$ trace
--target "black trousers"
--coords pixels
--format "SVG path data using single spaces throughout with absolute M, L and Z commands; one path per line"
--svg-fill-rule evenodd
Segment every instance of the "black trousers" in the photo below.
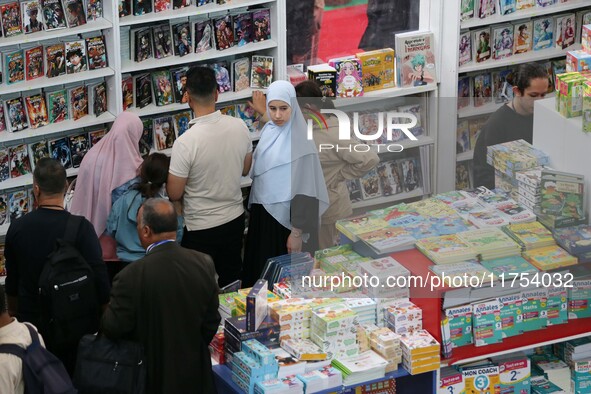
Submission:
M 210 229 L 189 231 L 185 226 L 181 246 L 201 252 L 210 255 L 214 262 L 218 276 L 218 285 L 222 287 L 236 280 L 241 278 L 242 270 L 242 251 L 243 237 L 245 226 L 245 215 L 243 214 L 237 218 L 225 224 Z

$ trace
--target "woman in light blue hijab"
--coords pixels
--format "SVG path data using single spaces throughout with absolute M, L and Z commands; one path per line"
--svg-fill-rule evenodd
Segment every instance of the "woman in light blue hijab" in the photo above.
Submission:
M 312 253 L 318 249 L 318 229 L 321 215 L 327 209 L 329 202 L 328 195 L 316 147 L 314 141 L 307 139 L 307 125 L 297 102 L 295 88 L 287 81 L 276 81 L 271 84 L 267 92 L 267 110 L 270 120 L 263 128 L 260 140 L 254 153 L 254 163 L 251 176 L 253 180 L 249 201 L 250 215 L 249 228 L 245 248 L 243 284 L 247 287 L 252 285 L 260 276 L 267 259 L 285 254 L 306 251 Z

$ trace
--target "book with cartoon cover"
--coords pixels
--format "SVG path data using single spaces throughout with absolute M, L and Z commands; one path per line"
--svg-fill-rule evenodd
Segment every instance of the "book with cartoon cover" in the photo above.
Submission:
M 78 41 L 65 42 L 66 58 L 66 74 L 72 74 L 82 72 L 88 70 L 87 64 L 87 60 L 86 45 L 85 40 L 78 40 Z
M 192 117 L 190 111 L 185 111 L 173 115 L 174 127 L 177 137 L 179 137 L 187 131 L 190 127 L 189 123 Z
M 475 4 L 475 0 L 461 0 L 461 14 L 460 18 L 462 21 L 467 20 L 473 18 L 475 13 L 474 10 Z
M 513 35 L 514 37 L 513 25 L 508 24 L 495 27 L 493 30 L 493 52 L 492 56 L 494 60 L 505 58 L 511 56 L 513 53 L 514 46 Z
M 171 116 L 163 116 L 165 117 L 154 118 L 153 121 L 154 143 L 155 149 L 159 151 L 172 148 L 173 144 L 175 140 L 175 134 L 173 126 L 173 121 Z
M 404 191 L 409 192 L 414 190 L 422 186 L 421 174 L 420 161 L 416 158 L 410 158 L 406 159 L 399 159 L 398 164 L 402 169 L 402 173 L 404 185 Z
M 568 266 L 578 264 L 578 260 L 577 257 L 572 256 L 562 248 L 556 245 L 524 251 L 523 256 L 526 260 L 539 269 L 543 271 L 546 271 Z
M 0 5 L 0 12 L 2 24 L 3 37 L 10 37 L 24 33 L 23 32 L 21 22 L 21 10 L 19 2 L 15 2 L 5 3 Z
M 140 153 L 143 157 L 144 156 L 148 155 L 153 147 L 153 122 L 152 118 L 142 118 L 143 129 L 142 136 L 139 143 Z
M 148 72 L 143 74 L 135 75 L 133 77 L 134 81 L 135 97 L 136 108 L 140 109 L 146 107 L 152 103 L 152 77 Z
M 387 162 L 380 162 L 378 165 L 377 170 L 380 181 L 381 188 L 384 196 L 388 196 L 397 194 L 401 192 L 403 187 L 402 180 L 400 174 L 400 170 L 394 161 L 389 161 Z
M 26 113 L 26 108 L 22 97 L 17 97 L 5 101 L 6 108 L 5 111 L 6 118 L 8 122 L 7 123 L 11 132 L 21 131 L 29 127 L 28 121 Z
M 24 81 L 25 79 L 25 62 L 24 53 L 22 49 L 3 54 L 4 59 L 3 60 L 5 67 L 6 84 L 8 85 Z
M 69 98 L 69 102 L 71 106 L 71 117 L 73 120 L 77 120 L 87 115 L 88 115 L 88 97 L 87 86 L 82 85 L 77 87 L 73 88 L 68 91 Z
M 63 0 L 64 9 L 65 9 L 66 20 L 69 28 L 85 25 L 87 23 L 86 18 L 86 14 L 82 0 Z
M 61 0 L 42 0 L 43 19 L 45 22 L 47 30 L 52 30 L 57 29 L 66 28 L 65 12 L 63 8 Z
M 554 236 L 559 245 L 566 249 L 571 254 L 577 255 L 583 253 L 591 252 L 591 226 L 585 225 L 573 226 L 575 227 L 558 228 L 553 230 Z
M 492 88 L 491 73 L 485 73 L 474 76 L 473 85 L 473 97 L 474 107 L 480 107 L 492 102 Z
M 45 30 L 45 25 L 42 19 L 41 5 L 39 0 L 34 0 L 28 1 L 22 2 L 21 3 L 22 27 L 25 33 L 28 34 Z
M 470 31 L 467 31 L 460 34 L 459 45 L 459 67 L 472 61 L 472 36 Z
M 247 44 L 253 41 L 253 21 L 251 12 L 245 12 L 234 16 L 234 33 L 235 41 L 238 46 L 242 46 Z
M 59 90 L 50 92 L 47 92 L 46 96 L 49 115 L 49 123 L 55 123 L 63 121 L 69 119 L 69 102 L 67 92 L 64 88 Z
M 347 58 L 343 59 L 337 59 L 329 61 L 329 65 L 335 68 L 337 72 L 336 89 L 337 96 L 342 98 L 363 96 L 363 92 L 362 65 L 359 59 L 355 58 Z
M 42 140 L 29 144 L 29 153 L 33 171 L 39 159 L 46 157 L 50 157 L 50 155 L 48 147 L 47 140 Z
M 29 119 L 30 127 L 34 129 L 39 127 L 46 126 L 49 121 L 48 113 L 45 99 L 43 95 L 40 93 L 35 95 L 26 97 L 25 100 Z
M 555 35 L 555 40 L 556 48 L 565 49 L 575 44 L 576 28 L 576 22 L 575 13 L 560 15 L 555 18 L 556 22 Z
M 184 56 L 193 52 L 193 47 L 190 26 L 189 21 L 184 22 L 172 25 L 172 30 L 174 42 L 174 54 L 177 56 Z
M 181 67 L 179 68 L 175 68 L 170 70 L 173 85 L 174 89 L 174 101 L 177 103 L 188 103 L 188 95 L 186 87 L 187 78 L 186 74 L 189 68 L 185 67 Z
M 554 21 L 552 16 L 544 17 L 533 20 L 533 49 L 535 51 L 553 47 L 554 45 Z
M 133 77 L 129 74 L 123 74 L 122 77 L 122 85 L 123 107 L 124 111 L 134 106 L 134 98 L 133 81 Z
M 497 1 L 493 0 L 474 0 L 479 2 L 478 11 L 478 15 L 480 19 L 485 18 L 496 14 L 496 11 Z
M 431 83 L 437 83 L 437 78 L 434 42 L 434 36 L 432 32 L 416 31 L 417 32 L 400 33 L 395 35 L 396 47 L 396 56 L 398 72 L 398 84 L 400 87 L 421 86 Z
M 90 131 L 88 132 L 90 147 L 91 147 L 95 145 L 108 133 L 108 129 L 104 128 L 101 128 L 96 130 Z
M 374 168 L 362 177 L 360 179 L 360 183 L 362 192 L 362 196 L 364 200 L 375 198 L 381 196 L 382 194 L 380 187 L 379 177 L 376 169 Z
M 77 168 L 81 165 L 82 160 L 89 149 L 89 141 L 87 133 L 83 133 L 75 135 L 69 137 L 70 149 L 71 147 L 72 164 L 73 168 Z
M 232 64 L 232 76 L 233 90 L 236 92 L 249 88 L 250 84 L 250 58 L 241 58 L 233 61 Z
M 150 0 L 133 0 L 133 14 L 137 16 L 142 15 L 149 13 L 153 11 L 152 5 L 153 7 L 153 2 Z
M 489 27 L 471 31 L 472 37 L 473 59 L 477 62 L 483 62 L 490 59 L 492 53 L 491 49 L 490 34 L 490 28 Z
M 235 107 L 236 116 L 244 121 L 248 128 L 251 133 L 255 133 L 258 132 L 259 123 L 257 114 L 253 107 L 252 107 L 247 103 L 237 103 Z
M 154 49 L 154 57 L 157 59 L 173 56 L 174 54 L 174 50 L 172 42 L 172 38 L 171 29 L 169 24 L 160 24 L 152 27 L 152 34 Z
M 581 175 L 563 173 L 548 169 L 542 170 L 542 177 L 540 185 L 540 192 L 541 196 L 540 211 L 545 214 L 580 219 L 585 217 L 584 200 L 584 179 Z
M 106 49 L 104 36 L 100 36 L 92 37 L 86 39 L 87 52 L 88 56 L 88 66 L 89 70 L 93 70 L 107 67 L 107 53 Z
M 131 31 L 133 43 L 132 48 L 135 63 L 136 62 L 141 62 L 148 59 L 153 57 L 153 53 L 152 32 L 151 28 L 147 27 L 145 28 L 141 28 L 135 29 Z
M 63 137 L 49 141 L 49 147 L 50 153 L 52 158 L 59 161 L 66 170 L 72 167 L 71 151 L 70 149 L 69 142 L 67 137 Z
M 209 20 L 205 20 L 201 21 L 194 22 L 194 30 L 195 38 L 194 40 L 195 44 L 195 48 L 194 53 L 200 53 L 212 49 L 213 31 L 212 22 Z
M 152 83 L 154 92 L 155 102 L 157 106 L 162 106 L 172 104 L 174 103 L 174 94 L 171 81 L 170 74 L 168 70 L 161 70 L 152 73 Z
M 49 78 L 60 76 L 66 74 L 65 46 L 62 42 L 57 44 L 51 45 L 45 47 L 46 59 L 47 67 L 46 76 Z
M 103 0 L 86 0 L 87 20 L 90 21 L 94 21 L 102 17 L 103 17 Z
M 4 149 L 0 149 L 0 182 L 2 182 L 9 179 L 10 177 L 10 164 L 9 157 L 8 148 L 2 148 Z
M 532 50 L 532 45 L 533 23 L 531 20 L 516 23 L 513 25 L 514 29 L 514 54 L 524 53 Z
M 477 252 L 455 234 L 441 236 L 421 239 L 417 241 L 415 245 L 419 251 L 420 251 L 433 261 L 436 264 L 454 263 L 468 260 L 472 260 L 476 258 Z
M 213 23 L 214 29 L 214 33 L 216 49 L 221 50 L 227 49 L 234 46 L 233 15 L 227 15 L 222 17 L 214 19 Z
M 39 46 L 25 50 L 26 79 L 31 80 L 39 78 L 44 76 L 45 72 L 44 71 L 43 46 Z
M 30 208 L 29 196 L 26 190 L 18 190 L 8 194 L 9 213 L 11 222 L 22 217 L 29 212 Z
M 270 10 L 266 8 L 262 9 L 253 10 L 252 17 L 254 33 L 254 41 L 262 41 L 267 40 L 271 38 L 271 24 Z
M 232 86 L 230 70 L 229 66 L 227 61 L 219 61 L 208 65 L 214 70 L 218 88 L 218 92 L 223 93 L 232 91 Z
M 108 103 L 107 86 L 105 81 L 104 81 L 96 85 L 92 86 L 93 92 L 93 96 L 94 100 L 92 104 L 93 108 L 93 114 L 97 117 L 104 113 L 108 111 Z
M 253 55 L 251 63 L 251 79 L 250 84 L 251 88 L 255 88 L 264 89 L 268 88 L 273 80 L 274 57 L 269 56 L 265 56 Z
M 173 9 L 178 9 L 190 6 L 192 1 L 193 0 L 173 0 L 172 5 L 173 5 Z
M 15 178 L 32 173 L 31 166 L 28 148 L 26 144 L 20 144 L 18 145 L 9 147 L 10 169 L 10 177 Z
M 4 105 L 2 101 L 0 101 L 0 132 L 3 131 L 5 131 L 7 127 L 6 125 L 6 121 L 4 111 Z
M 172 0 L 154 0 L 154 11 L 157 12 L 162 12 L 167 11 L 172 9 Z
M 7 224 L 9 221 L 8 202 L 6 194 L 0 194 L 0 225 Z M 4 245 L 0 245 L 0 275 L 6 275 L 5 266 L 4 268 L 5 263 L 4 254 Z

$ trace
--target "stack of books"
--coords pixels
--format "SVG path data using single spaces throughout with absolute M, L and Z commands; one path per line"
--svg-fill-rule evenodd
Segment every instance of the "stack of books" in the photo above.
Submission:
M 345 301 L 345 305 L 355 312 L 357 316 L 356 322 L 359 324 L 375 324 L 377 316 L 376 301 L 370 298 L 346 298 Z
M 294 375 L 286 377 L 268 380 L 263 382 L 257 382 L 254 388 L 254 394 L 304 394 L 304 384 Z
M 556 245 L 524 251 L 523 253 L 523 257 L 534 266 L 543 271 L 551 270 L 563 267 L 574 265 L 578 263 L 578 259 L 567 252 L 563 249 Z
M 279 367 L 274 355 L 266 346 L 255 340 L 248 340 L 243 343 L 243 351 L 234 353 L 230 366 L 232 370 L 232 381 L 247 392 L 253 392 L 256 383 L 276 378 Z
M 350 275 L 356 275 L 356 268 L 359 262 L 368 261 L 371 259 L 362 256 L 353 250 L 351 243 L 321 250 L 315 252 L 315 265 L 326 273 L 330 274 L 336 272 L 338 273 L 345 272 Z
M 520 171 L 516 173 L 516 179 L 518 184 L 517 188 L 518 194 L 517 201 L 523 206 L 533 211 L 537 211 L 539 207 L 541 200 L 540 192 L 539 188 L 541 180 L 542 171 L 543 167 L 537 167 L 524 171 Z
M 399 290 L 395 297 L 387 298 L 373 298 L 376 303 L 377 318 L 376 325 L 379 327 L 386 327 L 386 313 L 387 309 L 393 306 L 397 303 L 403 301 L 408 301 L 410 297 L 410 293 L 408 288 L 399 289 Z
M 287 300 L 282 300 L 269 305 L 269 313 L 272 318 L 277 321 L 280 328 L 280 340 L 289 339 L 305 339 L 310 337 L 310 322 L 311 310 L 309 304 L 309 300 L 301 298 L 291 298 Z
M 535 360 L 532 367 L 537 371 L 539 375 L 545 376 L 549 381 L 567 392 L 570 390 L 570 382 L 571 372 L 569 366 L 563 361 L 555 357 L 549 357 L 545 360 Z
M 474 277 L 478 278 L 478 282 L 482 282 L 482 278 L 488 278 L 491 272 L 482 265 L 475 261 L 467 261 L 456 263 L 430 266 L 429 269 L 435 274 L 440 277 L 444 286 L 453 287 L 469 287 L 471 282 L 470 278 Z
M 376 328 L 378 329 L 370 331 L 369 336 L 370 347 L 373 351 L 389 362 L 386 368 L 386 373 L 394 371 L 398 369 L 398 365 L 402 362 L 402 351 L 400 343 L 400 335 L 397 334 L 386 328 Z
M 523 249 L 528 250 L 549 246 L 555 245 L 555 242 L 551 232 L 540 223 L 536 221 L 537 222 L 511 224 L 507 226 L 503 227 L 503 231 L 518 243 Z
M 558 229 L 554 229 L 553 233 L 557 243 L 572 255 L 577 257 L 580 263 L 584 263 L 591 262 L 591 226 L 585 225 L 579 225 L 581 226 L 576 226 Z
M 347 386 L 361 383 L 370 380 L 378 379 L 384 377 L 386 368 L 389 362 L 373 351 L 368 351 L 353 357 L 341 357 L 334 359 L 332 363 L 334 367 L 341 371 L 343 376 L 343 384 Z
M 422 310 L 410 301 L 401 301 L 385 310 L 387 327 L 394 332 L 401 335 L 411 334 L 422 329 Z
M 377 298 L 386 297 L 386 298 L 395 296 L 397 291 L 398 287 L 394 286 L 390 287 L 386 286 L 381 286 L 386 283 L 388 277 L 391 281 L 395 280 L 393 278 L 407 278 L 411 276 L 409 270 L 408 270 L 392 257 L 386 257 L 379 259 L 373 260 L 366 262 L 359 263 L 358 268 L 359 275 L 365 276 L 379 278 L 380 282 L 380 286 L 370 286 L 366 289 L 369 296 Z M 408 283 L 405 279 L 404 284 Z
M 279 344 L 279 323 L 269 316 L 264 320 L 258 330 L 251 332 L 247 330 L 246 323 L 246 316 L 239 316 L 230 318 L 225 321 L 224 328 L 225 351 L 227 357 L 232 355 L 237 352 L 243 350 L 243 343 L 248 340 L 253 339 L 258 339 L 264 345 L 270 347 L 277 347 Z
M 458 235 L 468 246 L 475 250 L 479 259 L 484 260 L 488 260 L 492 259 L 519 255 L 521 251 L 519 245 L 508 236 L 500 229 L 496 228 L 485 228 L 477 230 L 473 230 L 460 233 Z
M 327 358 L 327 354 L 324 352 L 315 344 L 308 339 L 301 340 L 287 339 L 281 341 L 281 347 L 296 358 L 301 361 L 315 361 L 324 360 Z
M 440 366 L 440 344 L 425 330 L 419 330 L 411 334 L 401 336 L 402 358 L 404 368 L 412 375 L 438 370 Z
M 422 239 L 416 242 L 415 247 L 424 254 L 436 264 L 445 264 L 456 263 L 469 260 L 475 260 L 478 253 L 457 235 L 444 235 L 446 236 L 441 236 Z
M 549 164 L 549 157 L 543 152 L 530 144 L 524 140 L 517 140 L 487 147 L 487 163 L 508 177 L 515 178 L 517 172 Z
M 280 378 L 300 374 L 306 373 L 306 361 L 299 360 L 289 353 L 282 348 L 276 348 L 271 350 L 275 355 L 275 357 L 279 366 L 279 369 L 277 377 Z
M 519 275 L 521 273 L 535 273 L 539 270 L 521 256 L 511 256 L 509 257 L 487 260 L 483 260 L 480 264 L 486 269 L 493 273 L 496 278 L 504 274 L 505 280 L 509 279 L 513 279 L 514 275 L 513 274 Z
M 356 320 L 358 315 L 344 303 L 338 304 L 333 304 L 313 309 L 311 319 L 311 339 L 323 352 L 327 353 L 328 358 L 353 356 L 358 354 L 359 350 L 356 340 L 356 330 L 351 328 Z
M 319 369 L 312 370 L 303 374 L 295 376 L 304 383 L 305 393 L 314 393 L 327 390 L 339 388 L 343 385 L 343 376 L 340 370 L 329 365 Z

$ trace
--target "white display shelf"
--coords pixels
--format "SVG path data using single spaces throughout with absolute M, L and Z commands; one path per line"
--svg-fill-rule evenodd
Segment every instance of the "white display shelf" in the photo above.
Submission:
M 457 154 L 456 159 L 457 162 L 471 160 L 473 159 L 474 151 L 472 150 L 471 150 Z
M 68 28 L 39 32 L 28 34 L 22 34 L 10 37 L 4 37 L 0 38 L 0 48 L 12 45 L 43 41 L 61 37 L 90 32 L 94 32 L 100 30 L 113 28 L 113 24 L 109 21 L 103 18 L 100 18 L 95 21 L 91 21 L 83 25 L 72 28 Z
M 535 17 L 567 11 L 583 7 L 590 5 L 589 0 L 570 0 L 567 2 L 545 7 L 534 7 L 524 10 L 517 11 L 507 15 L 499 15 L 498 13 L 489 17 L 481 19 L 476 16 L 468 20 L 461 22 L 461 28 L 466 29 L 500 23 L 504 23 L 515 20 Z
M 158 59 L 151 58 L 142 62 L 135 62 L 128 59 L 122 62 L 122 73 L 134 72 L 151 69 L 160 68 L 167 68 L 173 66 L 185 65 L 191 63 L 216 59 L 234 56 L 239 56 L 243 54 L 276 48 L 278 44 L 275 40 L 266 40 L 264 41 L 251 43 L 241 46 L 235 46 L 225 50 L 217 50 L 213 49 L 205 52 L 190 54 L 182 57 L 178 56 L 171 56 L 166 58 Z
M 152 12 L 144 15 L 136 16 L 131 15 L 119 19 L 119 25 L 124 26 L 164 21 L 164 20 L 180 18 L 217 12 L 229 11 L 238 8 L 271 3 L 275 2 L 275 0 L 232 0 L 231 2 L 221 5 L 211 3 L 198 7 L 194 5 L 180 9 L 156 13 Z
M 434 91 L 437 90 L 437 83 L 427 84 L 427 85 L 412 87 L 398 87 L 368 92 L 361 97 L 349 98 L 338 98 L 334 100 L 335 107 L 347 107 L 390 98 L 407 96 L 417 94 Z
M 458 68 L 458 73 L 464 73 L 485 70 L 490 70 L 490 69 L 516 65 L 528 62 L 551 59 L 557 57 L 565 56 L 568 51 L 581 49 L 581 44 L 579 43 L 565 49 L 555 48 L 551 48 L 535 51 L 530 51 L 522 54 L 518 54 L 510 56 L 509 57 L 497 60 L 490 59 L 484 62 L 479 63 L 471 62 Z
M 483 115 L 490 114 L 494 112 L 506 103 L 497 103 L 493 102 L 479 107 L 470 106 L 463 108 L 458 111 L 458 118 L 465 118 Z
M 151 104 L 141 109 L 132 108 L 126 110 L 136 114 L 141 117 L 145 116 L 161 114 L 168 114 L 177 111 L 190 110 L 188 104 L 175 103 L 170 105 L 160 106 L 156 106 L 155 104 Z M 220 93 L 216 104 L 220 104 L 234 101 L 248 99 L 252 97 L 253 90 L 259 90 L 249 88 L 238 92 Z
M 108 111 L 100 116 L 88 115 L 76 121 L 72 120 L 68 120 L 61 122 L 50 124 L 46 126 L 35 129 L 30 128 L 23 131 L 13 133 L 5 131 L 0 133 L 0 144 L 3 144 L 15 141 L 19 141 L 35 137 L 47 136 L 58 133 L 96 125 L 104 123 L 112 122 L 115 120 L 115 116 Z
M 75 82 L 80 82 L 97 78 L 105 77 L 114 75 L 115 71 L 110 67 L 100 69 L 81 72 L 74 74 L 68 74 L 52 78 L 43 77 L 29 81 L 24 81 L 9 85 L 3 84 L 0 87 L 0 95 L 21 92 L 25 95 L 27 91 L 65 84 L 69 84 Z
M 0 190 L 5 190 L 17 188 L 22 187 L 33 184 L 33 174 L 32 173 L 15 178 L 9 179 L 0 183 Z M 79 168 L 71 168 L 66 170 L 67 176 L 68 177 L 77 175 Z
M 406 192 L 388 196 L 384 196 L 376 198 L 354 202 L 352 204 L 352 208 L 355 209 L 364 208 L 389 203 L 393 205 L 398 202 L 402 200 L 413 198 L 420 197 L 424 195 L 423 188 L 419 188 L 410 192 Z

